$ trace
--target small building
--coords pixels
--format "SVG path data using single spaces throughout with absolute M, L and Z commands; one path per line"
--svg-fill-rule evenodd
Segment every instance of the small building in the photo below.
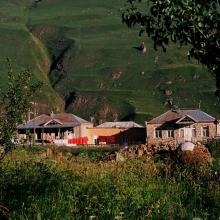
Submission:
M 204 112 L 198 109 L 174 109 L 176 110 L 171 110 L 153 119 L 146 123 L 147 131 L 147 143 L 150 145 L 163 145 L 167 144 L 175 146 L 186 141 L 197 142 L 201 142 L 216 138 L 220 134 L 219 127 L 219 122 L 215 118 Z
M 51 143 L 52 142 L 59 145 L 69 145 L 84 144 L 88 144 L 87 129 L 93 127 L 93 124 L 75 115 L 66 113 L 62 113 L 56 114 L 52 113 L 49 115 L 43 114 L 29 121 L 18 126 L 18 130 L 20 138 L 27 139 L 30 134 L 34 135 L 35 141 L 43 142 L 47 142 Z
M 88 131 L 89 144 L 96 144 L 105 145 L 110 144 L 125 145 L 140 144 L 145 143 L 146 137 L 146 131 L 144 127 L 134 122 L 130 121 L 126 122 L 106 122 L 98 126 L 93 128 L 89 128 Z

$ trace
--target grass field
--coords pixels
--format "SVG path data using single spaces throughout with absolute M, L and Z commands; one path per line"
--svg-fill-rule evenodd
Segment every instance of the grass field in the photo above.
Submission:
M 187 59 L 187 48 L 180 48 L 176 45 L 171 45 L 165 55 L 162 51 L 155 52 L 152 47 L 151 41 L 144 37 L 138 37 L 138 30 L 129 30 L 121 22 L 119 9 L 124 6 L 125 0 L 88 0 L 64 0 L 43 0 L 36 3 L 30 0 L 24 0 L 20 1 L 14 0 L 7 1 L 3 0 L 0 6 L 0 65 L 0 85 L 4 86 L 7 70 L 5 62 L 6 57 L 11 58 L 16 70 L 30 65 L 36 78 L 40 78 L 45 84 L 43 92 L 38 98 L 42 103 L 47 103 L 54 108 L 61 109 L 65 106 L 67 111 L 73 112 L 89 120 L 89 116 L 94 116 L 98 119 L 133 119 L 141 123 L 170 108 L 167 102 L 167 98 L 180 107 L 186 107 L 201 108 L 216 117 L 220 117 L 220 102 L 214 97 L 215 85 L 214 79 L 206 69 L 195 62 Z M 143 55 L 136 48 L 144 40 L 147 47 L 147 54 Z M 172 97 L 166 97 L 165 90 L 172 90 Z M 155 57 L 159 58 L 155 64 Z
M 6 157 L 0 164 L 0 219 L 7 219 L 18 220 L 29 219 L 33 220 L 52 219 L 122 219 L 214 219 L 218 219 L 220 215 L 220 195 L 219 160 L 215 159 L 213 165 L 202 170 L 198 169 L 184 167 L 160 160 L 156 157 L 150 158 L 145 157 L 129 159 L 124 162 L 99 161 L 98 156 L 107 150 L 92 150 L 78 149 L 72 158 L 62 157 L 54 157 L 45 159 L 41 158 L 42 149 L 38 147 L 30 147 L 26 149 L 17 149 Z

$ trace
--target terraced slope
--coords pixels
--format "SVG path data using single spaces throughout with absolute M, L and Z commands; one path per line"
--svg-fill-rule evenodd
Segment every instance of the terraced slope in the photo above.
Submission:
M 18 66 L 30 65 L 36 77 L 44 80 L 45 84 L 44 93 L 37 99 L 62 109 L 62 102 L 59 97 L 63 99 L 65 110 L 87 118 L 92 116 L 97 120 L 101 118 L 105 120 L 118 119 L 134 119 L 140 123 L 168 109 L 173 105 L 181 107 L 200 107 L 216 117 L 220 117 L 220 104 L 214 95 L 215 87 L 214 78 L 201 66 L 194 61 L 186 59 L 187 49 L 172 44 L 166 54 L 160 51 L 154 51 L 149 40 L 138 37 L 137 30 L 130 30 L 122 24 L 119 10 L 124 4 L 125 0 L 50 0 L 32 1 L 4 0 L 0 7 L 0 26 L 1 52 L 0 56 L 1 66 L 1 83 L 5 78 L 5 68 L 4 57 L 11 57 Z M 147 47 L 147 53 L 143 54 L 135 48 L 144 40 Z
M 45 103 L 49 103 L 49 105 L 56 109 L 62 109 L 63 101 L 57 93 L 54 90 L 51 85 L 47 75 L 49 71 L 51 63 L 50 59 L 49 59 L 47 50 L 41 41 L 38 40 L 27 28 L 29 9 L 31 5 L 31 1 L 19 0 L 13 0 L 9 1 L 5 0 L 2 0 L 0 6 L 0 73 L 0 86 L 4 88 L 7 77 L 7 73 L 8 69 L 7 67 L 6 58 L 10 58 L 15 72 L 20 70 L 24 68 L 30 68 L 32 71 L 35 78 L 43 81 L 44 83 L 43 92 L 35 98 L 40 102 Z

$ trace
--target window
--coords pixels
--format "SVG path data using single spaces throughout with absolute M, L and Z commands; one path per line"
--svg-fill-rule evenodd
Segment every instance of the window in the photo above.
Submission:
M 127 137 L 123 137 L 122 140 L 123 144 L 128 144 L 128 138 Z
M 196 137 L 196 128 L 194 126 L 192 129 L 192 137 Z
M 209 137 L 209 127 L 208 126 L 204 126 L 202 129 L 202 133 L 203 137 Z
M 174 130 L 168 130 L 167 132 L 167 136 L 170 138 L 174 138 Z
M 180 129 L 180 137 L 183 138 L 184 138 L 184 129 L 182 129 L 184 128 Z
M 155 130 L 155 138 L 162 138 L 162 130 L 156 129 Z

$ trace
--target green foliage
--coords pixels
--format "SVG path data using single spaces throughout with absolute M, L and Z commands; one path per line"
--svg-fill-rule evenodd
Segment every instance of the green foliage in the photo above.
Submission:
M 8 214 L 11 219 L 89 219 L 96 215 L 95 219 L 113 219 L 121 217 L 127 219 L 192 219 L 196 217 L 203 219 L 215 219 L 219 218 L 220 184 L 219 176 L 214 167 L 199 172 L 191 169 L 187 169 L 179 167 L 171 167 L 170 165 L 143 158 L 128 160 L 122 163 L 104 162 L 93 162 L 89 159 L 78 156 L 70 160 L 59 161 L 46 159 L 39 160 L 36 154 L 28 153 L 23 150 L 15 150 L 12 155 L 5 158 L 0 167 L 0 203 L 10 210 Z
M 73 156 L 77 156 L 86 158 L 90 160 L 96 161 L 100 159 L 106 153 L 113 152 L 121 148 L 119 146 L 117 147 L 111 147 L 113 146 L 105 147 L 107 146 L 96 148 L 98 147 L 90 148 L 92 147 L 86 148 L 82 146 L 83 147 L 71 150 L 71 154 L 72 152 Z
M 44 152 L 44 147 L 42 146 L 37 146 L 33 145 L 27 146 L 24 145 L 23 147 L 27 153 L 29 153 L 35 155 L 36 153 L 36 155 Z
M 28 70 L 24 70 L 18 73 L 14 73 L 9 61 L 8 59 L 9 67 L 8 78 L 7 89 L 1 92 L 1 97 L 0 104 L 3 111 L 0 118 L 0 142 L 3 147 L 8 151 L 14 146 L 15 136 L 18 124 L 22 123 L 24 119 L 25 115 L 31 107 L 31 102 L 34 95 L 39 89 L 41 87 L 41 83 L 38 81 L 34 81 L 36 82 L 31 81 L 32 73 Z
M 213 0 L 209 1 L 199 0 L 178 1 L 162 0 L 151 0 L 147 1 L 135 0 L 128 0 L 128 6 L 122 14 L 122 20 L 130 27 L 137 25 L 141 26 L 140 34 L 146 32 L 149 37 L 153 39 L 155 50 L 159 45 L 165 52 L 167 45 L 171 42 L 179 42 L 181 45 L 186 44 L 190 44 L 191 48 L 188 55 L 195 58 L 200 62 L 208 67 L 216 76 L 216 84 L 217 88 L 216 95 L 220 96 L 220 43 L 219 45 L 220 37 L 219 33 L 220 23 L 220 5 L 219 1 Z

